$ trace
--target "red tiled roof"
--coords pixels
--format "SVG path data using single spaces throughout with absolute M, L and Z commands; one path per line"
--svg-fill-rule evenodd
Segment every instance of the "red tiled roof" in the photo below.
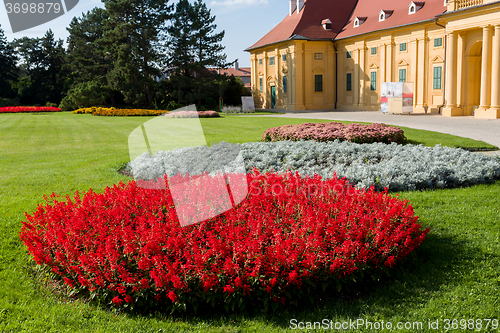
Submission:
M 334 39 L 344 26 L 355 6 L 357 0 L 344 0 L 340 1 L 328 0 L 306 0 L 302 9 L 297 15 L 297 9 L 291 15 L 287 15 L 279 24 L 247 50 L 289 39 L 295 35 L 309 39 Z M 331 30 L 326 30 L 322 27 L 321 22 L 326 19 L 330 19 L 331 23 Z
M 424 6 L 414 14 L 409 15 L 408 11 L 411 0 L 343 0 L 339 1 L 329 0 L 306 0 L 303 9 L 297 14 L 296 9 L 291 15 L 287 15 L 279 24 L 253 45 L 247 49 L 247 51 L 255 48 L 289 39 L 294 37 L 309 39 L 339 39 L 376 31 L 430 20 L 446 11 L 446 7 L 443 0 L 428 0 L 424 2 L 413 2 L 418 6 Z M 329 18 L 332 22 L 331 30 L 325 30 L 320 23 Z M 379 14 L 382 9 L 390 16 L 383 21 L 379 22 Z M 353 23 L 356 16 L 363 22 L 358 27 L 354 28 Z
M 344 29 L 338 35 L 336 39 L 344 38 L 366 33 L 410 24 L 430 20 L 446 11 L 446 7 L 443 0 L 426 0 L 422 8 L 413 14 L 409 15 L 408 11 L 411 0 L 359 0 L 353 12 Z M 389 11 L 392 10 L 393 12 L 386 20 L 379 22 L 378 17 L 381 10 Z M 353 24 L 355 17 L 368 17 L 359 27 L 354 28 Z M 421 6 L 416 2 L 414 3 L 418 6 Z

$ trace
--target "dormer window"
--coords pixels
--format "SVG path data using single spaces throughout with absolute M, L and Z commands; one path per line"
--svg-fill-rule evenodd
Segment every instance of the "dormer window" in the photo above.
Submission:
M 358 27 L 366 21 L 367 17 L 355 17 L 354 22 L 354 27 Z
M 381 10 L 379 14 L 379 22 L 384 21 L 388 18 L 393 14 L 393 10 Z
M 412 1 L 409 6 L 409 10 L 408 14 L 410 15 L 415 13 L 419 10 L 424 6 L 425 2 L 416 2 Z
M 328 19 L 323 19 L 321 23 L 324 29 L 327 30 L 331 30 L 331 21 Z

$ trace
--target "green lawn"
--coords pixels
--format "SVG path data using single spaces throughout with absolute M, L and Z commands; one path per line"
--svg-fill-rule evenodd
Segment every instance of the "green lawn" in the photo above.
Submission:
M 314 308 L 284 309 L 273 315 L 224 315 L 222 310 L 217 315 L 175 316 L 160 314 L 141 317 L 115 313 L 80 301 L 67 301 L 43 286 L 48 280 L 38 273 L 36 281 L 29 273 L 34 267 L 28 262 L 24 245 L 20 243 L 18 236 L 25 212 L 32 212 L 45 194 L 56 192 L 64 195 L 93 188 L 96 192 L 127 178 L 116 171 L 128 161 L 127 138 L 131 131 L 152 117 L 98 117 L 65 113 L 49 114 L 0 114 L 0 332 L 279 332 L 288 330 L 290 320 L 294 318 L 300 321 L 320 321 L 324 319 L 339 321 L 362 319 L 374 322 L 423 322 L 424 331 L 433 332 L 444 331 L 444 319 L 500 319 L 500 183 L 460 189 L 399 193 L 411 201 L 424 227 L 431 227 L 431 233 L 416 253 L 396 268 L 391 275 L 378 282 L 358 285 L 358 292 L 320 295 Z M 230 117 L 201 119 L 208 142 L 242 142 L 259 140 L 264 130 L 270 127 L 312 121 L 307 119 Z M 492 148 L 487 144 L 443 134 L 404 129 L 410 141 L 431 145 L 438 142 L 444 145 L 472 148 Z M 428 330 L 428 322 L 439 320 L 440 330 Z M 356 332 L 369 330 L 351 330 Z

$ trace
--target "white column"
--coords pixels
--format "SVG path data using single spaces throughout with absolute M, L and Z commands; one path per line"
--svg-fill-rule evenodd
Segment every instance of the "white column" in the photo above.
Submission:
M 464 76 L 465 50 L 465 34 L 459 32 L 457 43 L 457 89 L 456 102 L 458 107 L 465 106 L 464 96 L 463 92 L 464 84 L 463 80 Z
M 427 52 L 427 38 L 424 36 L 422 40 L 417 40 L 416 47 L 417 45 L 417 53 L 416 51 L 417 59 L 417 73 L 416 77 L 417 81 L 414 86 L 416 97 L 416 108 L 414 108 L 414 112 L 418 112 L 425 113 L 426 97 L 427 91 L 426 92 L 427 72 L 425 66 L 425 60 Z
M 386 82 L 393 82 L 393 44 L 392 37 L 390 42 L 387 46 L 386 57 Z
M 267 78 L 268 74 L 267 75 L 268 62 L 268 58 L 267 51 L 264 51 L 262 62 L 263 60 L 263 108 L 268 109 L 270 109 L 270 96 L 268 96 L 267 82 Z
M 354 54 L 352 55 L 354 66 L 353 71 L 354 77 L 352 83 L 352 89 L 354 93 L 353 105 L 358 105 L 359 103 L 359 95 L 360 87 L 359 89 L 360 84 L 359 79 L 359 71 L 360 73 L 359 66 L 359 50 L 354 50 L 353 52 Z
M 346 79 L 346 74 L 345 69 L 346 67 L 344 63 L 344 58 L 345 60 L 346 55 L 345 53 L 340 51 L 336 51 L 336 59 L 338 59 L 338 67 L 336 72 L 338 73 L 336 78 L 337 82 L 336 88 L 338 93 L 336 94 L 337 98 L 336 102 L 337 104 L 337 108 L 342 108 L 342 106 L 345 102 L 345 93 L 346 89 L 344 83 Z
M 379 53 L 380 51 L 380 83 L 384 82 L 388 82 L 386 80 L 386 49 L 385 42 L 380 48 Z
M 490 84 L 491 70 L 490 64 L 491 58 L 491 43 L 492 27 L 488 26 L 483 28 L 483 40 L 481 72 L 481 88 L 480 101 L 479 112 L 486 110 L 490 107 L 491 97 L 491 88 Z
M 443 108 L 442 113 L 443 116 L 462 116 L 463 114 L 462 109 L 457 107 L 456 97 L 457 89 L 457 35 L 455 32 L 451 32 L 447 37 L 446 70 L 445 94 L 446 102 L 446 106 Z
M 365 104 L 365 78 L 367 74 L 365 71 L 365 47 L 364 44 L 362 48 L 359 52 L 359 82 L 358 80 L 360 94 L 359 92 L 359 100 L 358 105 L 362 108 Z
M 492 69 L 491 74 L 492 72 L 491 87 L 491 109 L 500 110 L 500 25 L 495 25 L 495 34 L 493 42 L 492 57 Z
M 457 88 L 456 84 L 457 56 L 457 37 L 456 33 L 452 32 L 448 36 L 447 56 L 446 69 L 446 78 L 447 76 L 446 85 L 446 107 L 452 108 L 456 106 L 456 92 Z

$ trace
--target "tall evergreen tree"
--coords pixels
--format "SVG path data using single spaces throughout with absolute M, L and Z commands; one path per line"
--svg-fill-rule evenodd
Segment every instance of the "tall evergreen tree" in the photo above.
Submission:
M 193 12 L 194 16 L 193 23 L 193 28 L 195 31 L 195 36 L 196 42 L 195 49 L 196 55 L 197 71 L 201 74 L 200 79 L 197 83 L 198 87 L 198 105 L 202 104 L 203 92 L 203 86 L 206 85 L 206 81 L 214 79 L 208 71 L 203 70 L 208 67 L 215 68 L 227 68 L 235 63 L 227 63 L 226 58 L 227 60 L 226 54 L 223 52 L 225 48 L 221 43 L 225 35 L 225 31 L 223 31 L 216 33 L 217 26 L 215 22 L 216 17 L 211 15 L 211 11 L 206 6 L 203 0 L 197 0 L 193 6 Z
M 168 55 L 168 62 L 174 73 L 171 80 L 175 81 L 178 89 L 178 103 L 190 104 L 196 101 L 200 107 L 203 99 L 207 98 L 209 89 L 205 89 L 215 80 L 214 74 L 210 72 L 207 68 L 226 68 L 233 64 L 226 62 L 226 56 L 223 51 L 225 47 L 221 43 L 225 35 L 224 31 L 216 33 L 217 26 L 215 22 L 215 18 L 202 0 L 197 0 L 194 4 L 190 4 L 188 0 L 178 0 L 171 24 L 168 29 L 170 51 Z
M 171 79 L 177 88 L 177 98 L 179 104 L 188 104 L 191 102 L 186 99 L 186 95 L 188 94 L 192 84 L 191 79 L 193 72 L 196 68 L 195 64 L 196 58 L 194 47 L 196 44 L 196 35 L 193 27 L 194 19 L 194 11 L 193 7 L 188 0 L 179 0 L 175 8 L 170 25 L 167 29 L 168 35 L 168 42 L 169 50 L 167 58 L 168 67 L 173 74 Z
M 225 48 L 221 43 L 225 35 L 225 31 L 224 30 L 218 33 L 215 32 L 217 28 L 215 21 L 216 17 L 211 15 L 211 11 L 206 6 L 203 0 L 197 0 L 193 6 L 193 24 L 192 29 L 194 30 L 196 43 L 195 47 L 196 59 L 197 65 L 203 68 L 209 67 L 218 68 L 227 68 L 235 63 L 226 63 L 227 56 L 223 52 Z
M 75 84 L 92 81 L 96 81 L 102 84 L 107 84 L 106 76 L 112 65 L 111 60 L 101 42 L 105 32 L 105 23 L 108 19 L 107 10 L 97 7 L 78 18 L 74 17 L 67 29 L 69 33 L 67 40 L 68 46 L 67 53 L 69 70 L 72 72 L 73 80 Z
M 12 89 L 12 85 L 18 80 L 18 70 L 16 64 L 17 59 L 14 53 L 14 49 L 8 42 L 4 34 L 3 30 L 0 25 L 0 98 L 12 98 L 16 96 L 16 92 Z
M 152 87 L 153 83 L 153 76 L 158 75 L 163 51 L 163 30 L 166 21 L 170 16 L 170 6 L 167 0 L 103 0 L 109 17 L 105 25 L 105 31 L 102 41 L 107 47 L 107 51 L 113 61 L 114 67 L 108 72 L 108 81 L 113 88 L 123 92 L 126 102 L 138 105 L 145 100 L 151 108 L 153 101 Z

